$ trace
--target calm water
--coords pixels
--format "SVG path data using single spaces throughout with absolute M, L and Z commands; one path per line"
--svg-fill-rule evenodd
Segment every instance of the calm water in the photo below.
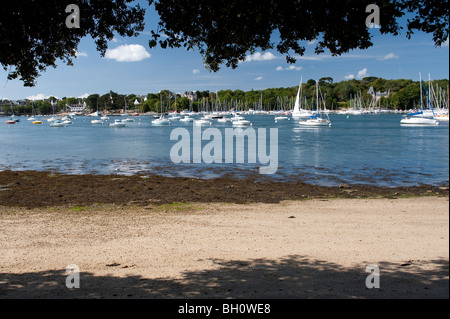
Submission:
M 449 182 L 449 125 L 443 123 L 437 127 L 402 127 L 399 123 L 401 115 L 384 114 L 351 116 L 348 120 L 345 115 L 329 115 L 333 123 L 333 128 L 302 128 L 293 120 L 274 123 L 274 115 L 245 115 L 253 124 L 253 128 L 279 128 L 279 171 L 274 175 L 256 177 L 262 179 L 269 178 L 279 180 L 301 180 L 308 183 L 322 185 L 337 185 L 343 182 L 368 184 L 382 186 L 406 186 L 422 184 L 442 185 Z M 44 117 L 44 125 L 34 125 L 22 116 L 20 123 L 13 125 L 4 124 L 8 118 L 0 118 L 0 170 L 40 170 L 79 174 L 89 173 L 102 174 L 155 174 L 203 178 L 212 178 L 229 174 L 240 177 L 258 174 L 259 164 L 173 164 L 170 159 L 170 150 L 177 141 L 170 141 L 170 132 L 177 127 L 184 127 L 192 133 L 192 124 L 175 123 L 166 127 L 151 126 L 151 117 L 139 116 L 125 128 L 112 128 L 105 125 L 92 125 L 89 117 L 78 117 L 66 128 L 51 128 Z M 223 131 L 232 125 L 214 122 L 213 126 Z

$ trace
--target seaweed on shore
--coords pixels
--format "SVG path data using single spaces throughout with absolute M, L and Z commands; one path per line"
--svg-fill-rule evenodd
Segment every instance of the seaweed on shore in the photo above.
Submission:
M 215 202 L 238 203 L 276 203 L 286 200 L 301 200 L 319 198 L 405 198 L 415 196 L 449 196 L 449 190 L 448 185 L 437 186 L 427 185 L 421 185 L 409 187 L 379 187 L 368 185 L 345 185 L 330 187 L 307 184 L 300 181 L 290 181 L 284 182 L 264 180 L 259 180 L 250 176 L 243 179 L 234 178 L 230 176 L 213 179 L 197 179 L 185 177 L 167 177 L 156 175 L 138 175 L 128 176 L 106 175 L 75 175 L 59 174 L 52 172 L 28 171 L 2 171 L 0 175 L 0 206 L 33 208 L 37 207 L 72 206 L 82 207 L 97 204 L 138 205 L 160 205 L 176 203 Z

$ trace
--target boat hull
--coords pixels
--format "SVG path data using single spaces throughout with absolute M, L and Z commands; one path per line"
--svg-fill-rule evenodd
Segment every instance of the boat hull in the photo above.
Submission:
M 251 125 L 250 121 L 244 120 L 237 120 L 239 121 L 234 121 L 233 124 L 234 127 L 246 127 L 251 126 Z
M 170 125 L 170 121 L 166 120 L 156 120 L 152 121 L 152 124 L 156 126 L 166 126 Z
M 427 126 L 434 126 L 439 125 L 439 121 L 435 120 L 436 119 L 422 118 L 418 118 L 410 117 L 412 118 L 408 118 L 402 119 L 400 123 L 403 125 L 408 125 Z
M 194 124 L 197 126 L 208 126 L 212 125 L 211 121 L 205 120 L 196 120 L 198 121 L 194 121 Z
M 331 127 L 332 125 L 330 121 L 326 120 L 314 120 L 310 119 L 306 121 L 300 121 L 299 124 L 303 126 L 318 127 Z

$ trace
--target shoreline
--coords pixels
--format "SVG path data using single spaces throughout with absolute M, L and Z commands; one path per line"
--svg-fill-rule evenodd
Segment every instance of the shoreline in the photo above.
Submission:
M 0 206 L 9 207 L 24 207 L 29 208 L 63 206 L 89 206 L 98 204 L 134 205 L 141 206 L 180 203 L 278 203 L 288 200 L 301 200 L 340 198 L 354 199 L 367 198 L 402 198 L 432 196 L 449 196 L 449 187 L 426 185 L 390 188 L 356 184 L 344 184 L 334 187 L 320 186 L 298 182 L 261 181 L 250 176 L 243 179 L 238 179 L 234 177 L 223 177 L 211 179 L 200 179 L 180 177 L 167 177 L 156 175 L 134 175 L 130 176 L 114 175 L 73 175 L 42 171 L 0 171 Z

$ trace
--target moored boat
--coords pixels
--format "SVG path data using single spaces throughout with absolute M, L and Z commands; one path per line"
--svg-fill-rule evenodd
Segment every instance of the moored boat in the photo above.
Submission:
M 194 123 L 196 126 L 212 125 L 212 122 L 210 120 L 202 118 L 203 119 L 195 120 Z
M 244 119 L 240 119 L 240 120 L 233 121 L 233 126 L 236 127 L 245 127 L 252 126 L 252 123 L 249 121 Z
M 109 126 L 112 127 L 125 127 L 128 125 L 121 120 L 118 120 L 118 119 L 113 122 L 115 123 L 110 123 Z
M 65 127 L 68 125 L 61 120 L 56 120 L 54 121 L 50 124 L 50 127 Z
M 425 126 L 436 126 L 440 125 L 439 121 L 436 118 L 433 108 L 432 104 L 428 95 L 428 93 L 423 82 L 421 72 L 420 75 L 420 111 L 407 114 L 400 122 L 401 125 Z M 423 91 L 424 89 L 427 99 L 428 103 L 427 103 L 431 113 L 427 113 L 430 115 L 425 116 L 424 112 L 423 101 Z
M 170 125 L 170 120 L 166 118 L 165 118 L 162 116 L 160 116 L 160 117 L 153 120 L 152 123 L 153 125 L 158 126 L 163 126 Z
M 319 85 L 317 80 L 316 83 L 316 111 L 317 113 L 315 115 L 311 116 L 305 121 L 300 121 L 299 124 L 303 126 L 322 127 L 331 127 L 332 125 L 331 121 L 329 119 L 328 114 L 326 114 L 327 118 L 327 119 L 320 117 L 321 110 L 319 96 Z

